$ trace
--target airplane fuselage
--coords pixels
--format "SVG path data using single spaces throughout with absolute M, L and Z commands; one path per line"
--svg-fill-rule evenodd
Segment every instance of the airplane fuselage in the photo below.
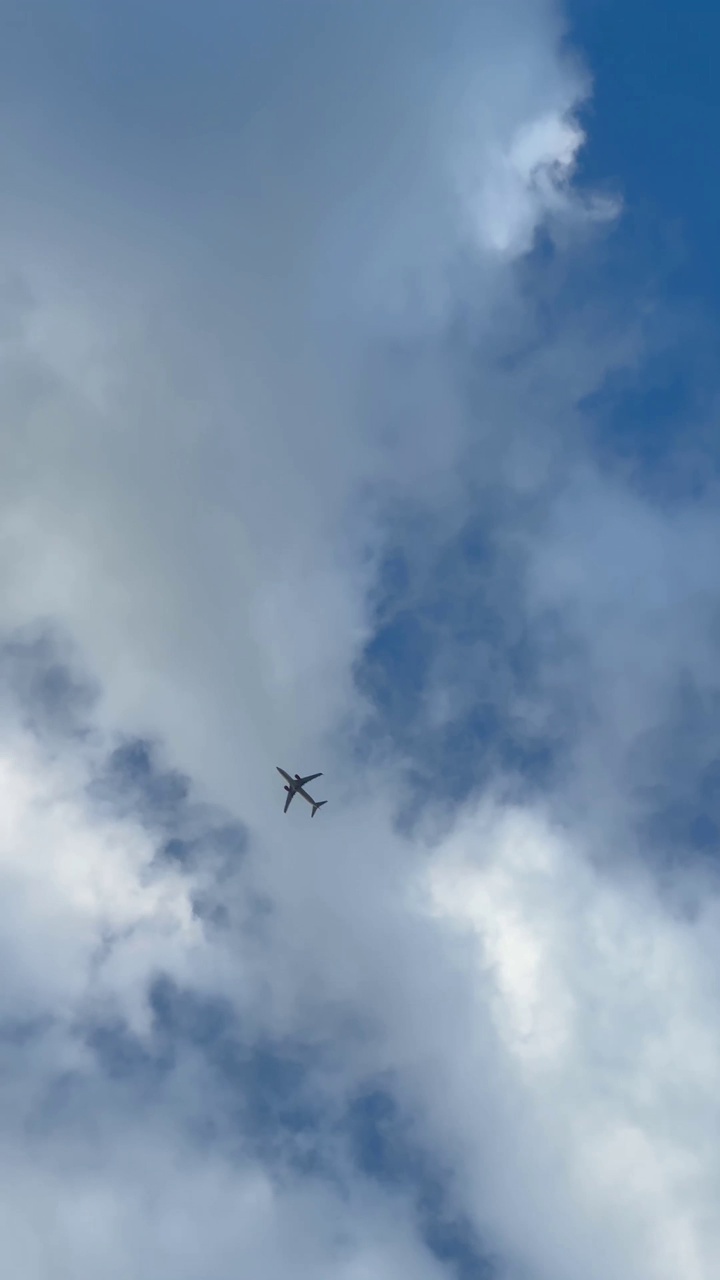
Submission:
M 286 811 L 292 797 L 296 794 L 302 796 L 312 807 L 313 817 L 318 808 L 322 807 L 326 802 L 316 802 L 305 789 L 303 784 L 316 778 L 322 776 L 319 773 L 304 779 L 297 774 L 293 777 L 280 767 L 276 766 L 277 770 L 286 781 L 284 789 L 288 794 L 288 798 L 286 802 Z
M 287 784 L 284 789 L 287 791 L 291 791 L 295 794 L 300 795 L 312 805 L 316 802 L 313 799 L 304 789 L 301 784 L 301 780 L 299 776 L 291 777 L 281 769 L 280 771 L 287 780 Z

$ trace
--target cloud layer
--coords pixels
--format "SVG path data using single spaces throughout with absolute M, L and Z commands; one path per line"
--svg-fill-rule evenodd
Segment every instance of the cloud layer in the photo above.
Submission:
M 667 501 L 595 445 L 614 378 L 643 370 L 658 349 L 658 321 L 596 283 L 620 205 L 582 189 L 576 171 L 589 78 L 568 50 L 561 13 L 538 0 L 489 7 L 466 3 L 273 3 L 241 8 L 70 6 L 62 30 L 42 4 L 31 5 L 2 56 L 8 87 L 1 155 L 9 194 L 0 221 L 2 391 L 0 850 L 2 1002 L 3 1229 L 14 1276 L 223 1276 L 384 1278 L 710 1280 L 718 1254 L 715 1081 L 720 1067 L 714 862 L 717 596 L 711 563 L 717 524 L 710 490 Z M 275 765 L 322 773 L 323 815 L 282 810 Z

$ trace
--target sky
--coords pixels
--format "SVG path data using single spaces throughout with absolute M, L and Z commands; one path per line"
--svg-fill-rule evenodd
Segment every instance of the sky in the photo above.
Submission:
M 18 1280 L 286 1280 L 715 1280 L 720 1262 L 720 1015 L 718 450 L 720 268 L 715 147 L 720 98 L 711 58 L 720 20 L 706 6 L 608 0 L 228 0 L 189 1 L 3 0 L 0 246 L 0 1225 L 6 1269 Z M 297 799 L 285 815 L 276 765 L 317 779 L 318 817 Z

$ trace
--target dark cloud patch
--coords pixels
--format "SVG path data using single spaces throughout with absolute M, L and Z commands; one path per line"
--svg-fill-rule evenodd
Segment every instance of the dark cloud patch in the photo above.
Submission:
M 97 1022 L 79 1029 L 116 1098 L 141 1109 L 175 1104 L 178 1090 L 183 1090 L 183 1121 L 188 1140 L 200 1147 L 208 1144 L 240 1159 L 252 1154 L 270 1168 L 289 1169 L 329 1181 L 341 1189 L 350 1172 L 411 1197 L 423 1242 L 457 1280 L 490 1280 L 497 1273 L 467 1221 L 452 1209 L 452 1187 L 447 1175 L 413 1137 L 413 1129 L 393 1093 L 384 1083 L 370 1082 L 347 1101 L 327 1085 L 332 1073 L 330 1050 L 296 1043 L 249 1039 L 229 1003 L 184 989 L 166 977 L 156 980 L 150 994 L 153 1022 L 150 1038 L 139 1040 L 120 1022 Z M 43 1111 L 46 1125 L 81 1107 L 83 1088 L 80 1075 L 58 1079 Z M 92 1109 L 94 1092 L 90 1085 L 86 1100 Z
M 97 778 L 91 785 L 92 797 L 117 807 L 127 808 L 149 826 L 160 830 L 175 829 L 182 817 L 189 794 L 189 782 L 179 772 L 163 768 L 157 761 L 157 753 L 153 744 L 143 739 L 131 739 L 113 750 Z
M 85 1041 L 94 1052 L 108 1079 L 121 1081 L 132 1080 L 135 1085 L 143 1081 L 147 1090 L 161 1083 L 172 1069 L 176 1059 L 176 1049 L 168 1038 L 154 1036 L 149 1045 L 133 1035 L 121 1021 L 94 1025 L 84 1030 Z
M 219 928 L 229 924 L 231 912 L 224 896 L 226 886 L 246 854 L 248 835 L 246 829 L 233 815 L 198 799 L 188 777 L 163 763 L 160 745 L 142 738 L 126 738 L 98 758 L 85 796 L 95 814 L 140 823 L 155 841 L 157 863 L 169 862 L 186 871 L 199 872 L 193 892 L 193 906 L 198 917 Z M 39 741 L 54 750 L 72 745 L 88 748 L 87 763 L 96 762 L 99 738 L 92 719 L 99 691 L 82 668 L 77 652 L 58 630 L 38 625 L 0 637 L 0 706 L 15 725 L 19 722 Z
M 310 1068 L 316 1064 L 316 1055 L 302 1046 L 252 1042 L 243 1037 L 242 1029 L 232 1008 L 224 1001 L 200 996 L 163 978 L 154 985 L 151 995 L 156 1037 L 161 1042 L 173 1045 L 191 1045 L 201 1053 L 218 1087 L 234 1096 L 236 1116 L 242 1114 L 244 1132 L 253 1134 L 257 1140 L 265 1140 L 277 1129 L 293 1134 L 318 1127 L 318 1111 L 310 1096 Z
M 650 733 L 645 734 L 635 745 L 630 760 L 632 775 L 636 780 L 636 798 L 640 808 L 640 823 L 645 845 L 662 866 L 684 866 L 690 858 L 708 861 L 720 869 L 720 693 L 700 686 L 685 673 L 670 694 L 667 717 Z
M 80 673 L 77 657 L 71 647 L 54 629 L 37 626 L 0 638 L 0 696 L 19 710 L 25 725 L 40 738 L 77 738 L 87 735 L 88 719 L 96 700 L 97 691 L 87 676 Z
M 152 1013 L 151 1036 L 140 1040 L 123 1023 L 98 1021 L 79 1029 L 106 1079 L 134 1102 L 147 1105 L 176 1102 L 179 1090 L 183 1095 L 182 1112 L 189 1138 L 203 1145 L 210 1141 L 231 1155 L 252 1153 L 262 1161 L 331 1176 L 325 1144 L 328 1131 L 328 1117 L 316 1074 L 321 1054 L 302 1045 L 249 1039 L 231 1006 L 223 999 L 201 996 L 164 977 L 156 979 L 149 996 Z
M 24 1049 L 36 1042 L 46 1034 L 53 1026 L 53 1018 L 49 1015 L 25 1017 L 20 1016 L 3 1018 L 0 1022 L 0 1045 L 4 1053 L 8 1053 L 15 1049 Z
M 416 1207 L 422 1238 L 434 1255 L 449 1267 L 451 1274 L 459 1280 L 490 1280 L 497 1274 L 493 1260 L 484 1253 L 475 1233 L 466 1219 L 453 1213 L 451 1205 L 451 1189 L 447 1177 L 412 1138 L 412 1128 L 390 1090 L 379 1084 L 355 1096 L 351 1101 L 343 1120 L 354 1160 L 365 1175 L 382 1183 L 409 1191 Z
M 229 922 L 229 912 L 222 898 L 223 888 L 245 855 L 248 837 L 245 827 L 231 815 L 196 799 L 188 777 L 162 763 L 160 746 L 141 737 L 121 740 L 98 764 L 86 793 L 93 809 L 118 818 L 139 822 L 156 838 L 158 862 L 166 860 L 186 870 L 204 869 L 205 874 L 194 892 L 193 906 L 198 916 L 219 927 Z M 41 742 L 54 748 L 71 743 L 95 746 L 96 732 L 91 721 L 99 691 L 82 667 L 77 651 L 57 629 L 39 624 L 0 637 L 0 700 L 15 723 L 18 719 Z
M 166 860 L 190 871 L 203 867 L 210 875 L 205 890 L 197 894 L 195 907 L 198 914 L 219 924 L 227 921 L 227 912 L 218 897 L 221 887 L 236 870 L 247 849 L 247 832 L 241 823 L 227 814 L 194 798 L 190 781 L 184 774 L 163 764 L 158 746 L 144 738 L 125 740 L 110 753 L 89 785 L 88 794 L 93 804 L 114 814 L 139 820 L 158 840 L 158 860 Z

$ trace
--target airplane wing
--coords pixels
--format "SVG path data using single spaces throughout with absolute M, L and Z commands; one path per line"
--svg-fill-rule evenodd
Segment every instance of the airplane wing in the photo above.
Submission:
M 283 812 L 286 813 L 295 793 L 295 792 L 289 789 L 286 799 Z
M 301 778 L 298 785 L 303 787 L 317 778 L 321 777 L 323 773 L 316 773 L 316 774 Z

